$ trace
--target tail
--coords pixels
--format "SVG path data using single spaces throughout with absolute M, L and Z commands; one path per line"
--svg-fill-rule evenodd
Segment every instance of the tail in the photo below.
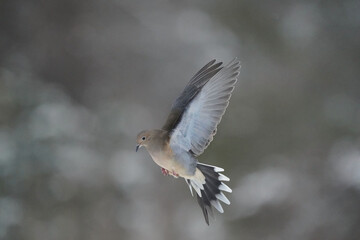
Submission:
M 208 165 L 201 163 L 197 163 L 197 167 L 205 178 L 204 181 L 201 181 L 193 179 L 186 179 L 186 181 L 189 186 L 192 195 L 193 195 L 192 188 L 193 187 L 197 194 L 197 200 L 203 212 L 204 217 L 207 224 L 209 225 L 209 219 L 208 214 L 213 215 L 212 206 L 216 208 L 219 212 L 223 213 L 224 212 L 219 200 L 229 205 L 231 203 L 224 194 L 223 192 L 227 192 L 231 193 L 233 191 L 222 181 L 230 181 L 230 179 L 224 175 L 219 172 L 224 172 L 224 169 L 214 166 Z

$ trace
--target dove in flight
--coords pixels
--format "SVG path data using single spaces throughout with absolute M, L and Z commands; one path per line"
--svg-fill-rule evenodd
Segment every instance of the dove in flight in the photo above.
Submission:
M 154 162 L 160 166 L 163 174 L 184 178 L 190 189 L 191 194 L 193 195 L 192 187 L 195 190 L 198 202 L 202 210 L 206 222 L 209 226 L 209 219 L 208 214 L 212 214 L 212 206 L 216 208 L 219 212 L 223 213 L 223 209 L 219 201 L 229 205 L 230 201 L 226 197 L 223 192 L 227 192 L 231 193 L 233 191 L 223 182 L 231 180 L 221 173 L 224 169 L 198 162 L 197 157 L 203 153 L 213 139 L 216 133 L 218 125 L 229 103 L 230 97 L 238 78 L 240 71 L 240 63 L 236 58 L 228 64 L 223 66 L 222 62 L 210 61 L 193 76 L 181 94 L 173 104 L 169 115 L 165 123 L 161 129 L 145 130 L 140 132 L 137 137 L 137 142 L 136 151 L 143 146 L 147 149 Z

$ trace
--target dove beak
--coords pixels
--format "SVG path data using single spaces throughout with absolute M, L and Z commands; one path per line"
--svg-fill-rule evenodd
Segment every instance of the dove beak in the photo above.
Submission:
M 136 147 L 136 153 L 138 151 L 141 146 L 139 143 Z

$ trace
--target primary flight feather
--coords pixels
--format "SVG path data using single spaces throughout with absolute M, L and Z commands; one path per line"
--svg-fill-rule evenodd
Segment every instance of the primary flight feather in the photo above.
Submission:
M 203 153 L 213 139 L 216 133 L 218 125 L 228 105 L 235 84 L 238 78 L 240 70 L 240 63 L 236 58 L 228 64 L 223 66 L 221 62 L 216 63 L 216 60 L 212 60 L 197 72 L 188 83 L 182 93 L 175 101 L 166 122 L 161 129 L 147 130 L 140 132 L 137 137 L 137 144 L 136 151 L 143 146 L 147 149 L 152 158 L 161 168 L 164 174 L 184 178 L 189 187 L 192 195 L 194 189 L 196 193 L 198 202 L 202 210 L 206 223 L 209 224 L 209 212 L 212 213 L 212 206 L 216 208 L 219 212 L 224 212 L 220 202 L 227 204 L 231 204 L 223 192 L 233 192 L 224 182 L 231 180 L 220 172 L 224 171 L 222 168 L 205 164 L 198 162 L 196 158 Z

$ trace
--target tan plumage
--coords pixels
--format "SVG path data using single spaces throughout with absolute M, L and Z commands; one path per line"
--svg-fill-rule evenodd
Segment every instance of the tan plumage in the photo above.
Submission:
M 211 205 L 219 211 L 224 212 L 219 200 L 227 204 L 231 203 L 225 196 L 222 191 L 231 192 L 231 189 L 222 181 L 229 181 L 229 178 L 220 173 L 224 169 L 217 167 L 199 163 L 195 157 L 199 156 L 208 146 L 216 133 L 217 126 L 228 105 L 231 94 L 238 77 L 240 68 L 240 63 L 235 59 L 227 65 L 223 66 L 214 60 L 210 62 L 197 72 L 187 85 L 182 93 L 176 100 L 172 107 L 171 111 L 165 124 L 161 129 L 146 130 L 139 133 L 137 137 L 137 146 L 136 151 L 143 146 L 147 149 L 155 163 L 161 167 L 164 174 L 171 175 L 175 177 L 183 177 L 186 181 L 192 193 L 192 188 L 194 188 L 197 194 L 198 202 L 203 212 L 207 224 L 209 224 L 208 211 L 212 211 Z

